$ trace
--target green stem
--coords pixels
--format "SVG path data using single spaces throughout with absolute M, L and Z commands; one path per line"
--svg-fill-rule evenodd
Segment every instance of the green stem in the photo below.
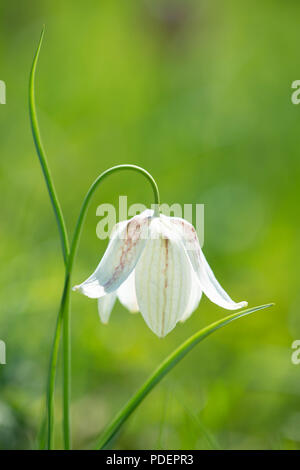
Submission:
M 54 387 L 58 354 L 58 347 L 61 330 L 61 324 L 63 318 L 63 351 L 64 355 L 63 359 L 64 371 L 63 380 L 64 384 L 63 389 L 64 431 L 64 441 L 66 450 L 71 448 L 70 425 L 70 418 L 69 414 L 70 402 L 70 316 L 69 311 L 71 276 L 84 221 L 89 204 L 94 193 L 101 181 L 114 172 L 124 170 L 132 170 L 143 174 L 150 183 L 154 193 L 155 208 L 158 212 L 160 203 L 159 192 L 155 180 L 147 171 L 140 167 L 128 164 L 113 167 L 101 173 L 91 186 L 84 199 L 76 225 L 71 245 L 66 268 L 66 275 L 64 288 L 54 339 L 50 363 L 48 405 L 48 444 L 52 449 L 53 439 L 53 401 Z
M 70 314 L 71 316 L 70 307 L 70 276 L 67 274 L 66 280 L 67 288 L 66 298 L 63 313 L 63 426 L 64 446 L 65 450 L 71 449 L 71 424 L 70 413 L 71 391 L 71 351 L 70 328 Z
M 69 277 L 67 275 L 65 281 L 60 307 L 59 312 L 57 318 L 54 338 L 51 352 L 49 370 L 48 380 L 47 395 L 47 432 L 47 449 L 50 450 L 53 448 L 54 440 L 54 399 L 55 383 L 57 364 L 58 358 L 59 346 L 65 307 L 69 296 Z
M 127 170 L 131 170 L 140 173 L 145 176 L 150 183 L 153 190 L 155 205 L 155 214 L 158 215 L 159 211 L 160 200 L 159 191 L 156 183 L 153 177 L 146 170 L 141 167 L 134 165 L 128 164 L 124 164 L 115 166 L 105 171 L 99 175 L 91 186 L 84 199 L 80 212 L 76 225 L 71 245 L 69 258 L 68 265 L 68 272 L 71 273 L 74 261 L 76 254 L 81 233 L 83 224 L 89 204 L 94 193 L 100 183 L 108 176 L 118 171 Z
M 107 427 L 100 438 L 96 448 L 99 449 L 105 449 L 124 423 L 147 395 L 180 360 L 201 341 L 209 335 L 235 320 L 259 310 L 270 307 L 275 304 L 267 304 L 232 314 L 202 329 L 188 339 L 166 358 L 135 394 L 119 412 Z

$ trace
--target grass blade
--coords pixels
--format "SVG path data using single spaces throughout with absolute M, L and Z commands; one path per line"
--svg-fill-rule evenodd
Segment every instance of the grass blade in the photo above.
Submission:
M 133 412 L 148 394 L 179 361 L 185 357 L 187 353 L 191 350 L 200 342 L 215 331 L 240 318 L 260 310 L 273 306 L 275 304 L 271 303 L 265 305 L 259 306 L 235 313 L 215 322 L 199 331 L 193 335 L 183 343 L 165 359 L 148 379 L 119 412 L 107 427 L 100 438 L 96 447 L 98 449 L 106 449 L 113 438 Z
M 36 110 L 35 95 L 35 76 L 37 64 L 45 29 L 43 28 L 36 53 L 34 57 L 29 80 L 29 109 L 30 119 L 33 137 L 37 153 L 41 166 L 56 219 L 60 236 L 64 262 L 67 268 L 69 253 L 69 241 L 63 214 L 59 202 L 49 168 L 39 129 Z M 54 394 L 56 370 L 58 351 L 61 331 L 62 317 L 61 312 L 57 319 L 56 327 L 54 335 L 49 371 L 47 395 L 48 397 L 47 409 L 48 417 L 48 448 L 52 449 L 53 443 L 54 399 Z M 69 418 L 70 384 L 70 365 L 69 314 L 68 305 L 65 309 L 64 330 L 64 380 L 63 384 L 64 394 L 64 436 L 66 449 L 70 447 L 70 425 Z
M 47 187 L 48 191 L 55 215 L 60 235 L 62 248 L 65 264 L 67 263 L 69 248 L 68 236 L 63 215 L 52 179 L 47 160 L 40 133 L 39 128 L 36 110 L 35 95 L 35 76 L 38 59 L 43 39 L 45 28 L 43 28 L 36 53 L 34 57 L 29 80 L 29 109 L 30 119 L 33 137 L 36 149 L 42 169 Z

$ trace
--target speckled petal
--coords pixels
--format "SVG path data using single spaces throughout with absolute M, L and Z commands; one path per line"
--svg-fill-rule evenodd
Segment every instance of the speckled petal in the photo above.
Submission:
M 148 236 L 148 228 L 154 211 L 146 210 L 142 214 L 138 215 L 127 221 L 122 222 L 118 224 L 113 232 L 112 237 L 105 253 L 94 273 L 85 281 L 81 284 L 74 287 L 73 290 L 78 290 L 90 298 L 99 298 L 118 289 L 121 284 L 125 281 L 134 268 L 145 246 Z

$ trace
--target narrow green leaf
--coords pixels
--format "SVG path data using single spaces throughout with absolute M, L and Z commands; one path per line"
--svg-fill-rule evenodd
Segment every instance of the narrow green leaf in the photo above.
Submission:
M 29 113 L 33 137 L 36 149 L 42 169 L 47 187 L 48 191 L 55 215 L 60 235 L 62 248 L 65 264 L 67 263 L 69 248 L 68 236 L 62 211 L 58 199 L 54 185 L 49 168 L 39 129 L 39 128 L 36 110 L 35 95 L 35 76 L 38 59 L 44 35 L 45 27 L 43 28 L 36 53 L 34 57 L 29 80 Z
M 181 359 L 201 341 L 214 332 L 232 322 L 233 321 L 262 309 L 270 307 L 275 304 L 271 303 L 265 305 L 259 306 L 235 313 L 215 322 L 199 331 L 189 338 L 164 360 L 154 372 L 135 394 L 119 412 L 107 427 L 100 438 L 96 447 L 98 449 L 103 449 L 107 448 L 109 444 L 119 430 L 133 412 L 148 394 Z
M 29 80 L 29 109 L 30 119 L 33 137 L 37 153 L 41 166 L 56 219 L 60 236 L 63 255 L 65 266 L 67 267 L 69 252 L 69 245 L 68 236 L 63 215 L 56 192 L 49 168 L 39 129 L 36 110 L 35 95 L 35 76 L 38 59 L 44 34 L 45 28 L 43 28 L 36 53 L 34 57 Z M 48 448 L 52 449 L 54 437 L 53 435 L 54 421 L 54 397 L 55 381 L 58 352 L 61 331 L 62 317 L 64 310 L 68 312 L 64 305 L 58 315 L 51 354 L 49 372 L 47 392 L 47 403 L 48 423 L 47 430 L 48 431 L 47 442 Z M 64 336 L 64 381 L 63 385 L 64 391 L 64 436 L 69 447 L 69 398 L 70 394 L 69 377 L 69 317 L 67 316 L 66 324 L 64 328 L 67 332 Z M 39 444 L 42 445 L 42 439 Z

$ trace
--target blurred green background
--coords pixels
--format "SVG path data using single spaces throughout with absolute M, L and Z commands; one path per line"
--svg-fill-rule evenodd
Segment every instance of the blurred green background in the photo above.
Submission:
M 299 181 L 300 107 L 291 103 L 291 83 L 300 78 L 299 39 L 300 4 L 295 0 L 254 2 L 194 0 L 168 0 L 36 1 L 23 2 L 0 0 L 0 78 L 7 84 L 7 105 L 0 105 L 0 169 L 1 191 L 0 256 L 0 338 L 7 343 L 7 364 L 0 366 L 0 449 L 34 448 L 41 423 L 50 350 L 64 274 L 57 229 L 33 143 L 29 123 L 27 97 L 29 72 L 43 23 L 47 29 L 37 72 L 37 97 L 40 126 L 60 201 L 71 233 L 84 195 L 92 181 L 101 171 L 117 163 L 135 163 L 148 169 L 158 181 L 163 203 L 205 203 L 205 235 L 204 252 L 218 279 L 234 300 L 248 300 L 250 307 L 274 300 L 277 306 L 235 323 L 206 340 L 184 359 L 138 408 L 114 443 L 115 449 L 300 449 L 300 367 L 291 363 L 292 341 L 300 339 L 299 288 Z M 140 315 L 131 315 L 118 303 L 107 326 L 100 325 L 95 302 L 77 294 L 72 294 L 72 412 L 74 447 L 85 448 L 164 357 L 192 333 L 228 313 L 204 298 L 191 318 L 161 341 L 147 328 Z M 75 284 L 87 277 L 96 266 L 107 243 L 96 238 L 96 207 L 103 202 L 117 204 L 119 195 L 128 195 L 129 202 L 153 203 L 151 189 L 140 175 L 123 172 L 106 181 L 93 200 L 84 229 L 73 278 Z M 61 448 L 61 372 L 57 386 L 57 447 Z

